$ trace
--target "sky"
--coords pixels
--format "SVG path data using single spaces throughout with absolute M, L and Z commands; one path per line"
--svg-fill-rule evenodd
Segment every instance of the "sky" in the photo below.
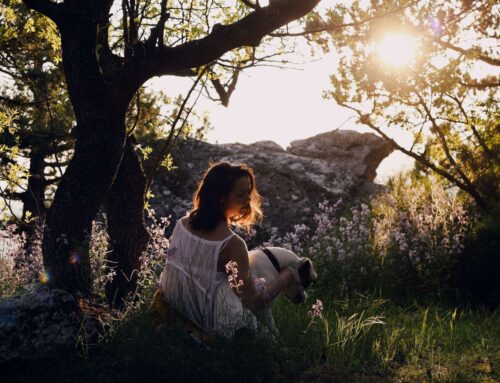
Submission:
M 282 69 L 274 67 L 262 67 L 252 68 L 240 75 L 236 89 L 230 100 L 227 108 L 203 96 L 199 99 L 196 110 L 209 112 L 213 129 L 208 133 L 207 140 L 212 143 L 239 143 L 247 144 L 263 140 L 271 140 L 285 148 L 294 140 L 306 138 L 339 128 L 371 133 L 372 130 L 356 123 L 355 113 L 339 106 L 332 100 L 323 98 L 323 92 L 329 89 L 329 77 L 337 64 L 334 54 L 330 53 L 315 61 L 297 65 L 292 69 Z M 394 152 L 383 161 L 378 168 L 376 182 L 384 183 L 388 177 L 412 166 L 413 160 L 399 152 Z M 191 79 L 170 77 L 155 78 L 149 85 L 152 89 L 161 90 L 170 95 L 178 93 L 186 94 L 192 83 Z M 401 143 L 408 144 L 411 138 L 402 132 L 391 131 L 391 135 Z

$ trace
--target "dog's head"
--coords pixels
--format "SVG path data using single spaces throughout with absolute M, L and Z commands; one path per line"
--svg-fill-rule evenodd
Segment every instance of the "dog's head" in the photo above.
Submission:
M 304 302 L 307 297 L 306 288 L 316 279 L 317 275 L 315 271 L 311 260 L 308 258 L 302 257 L 304 258 L 298 258 L 297 262 L 293 263 L 289 265 L 296 274 L 297 272 L 296 278 L 285 288 L 284 293 L 289 300 L 295 304 L 299 304 Z
M 312 261 L 308 258 L 303 257 L 299 257 L 293 252 L 287 249 L 276 247 L 269 247 L 268 250 L 271 251 L 276 260 L 279 264 L 280 268 L 290 267 L 295 274 L 295 275 L 292 281 L 284 290 L 284 294 L 292 303 L 299 304 L 304 302 L 307 296 L 305 289 L 316 279 L 317 275 L 314 269 Z

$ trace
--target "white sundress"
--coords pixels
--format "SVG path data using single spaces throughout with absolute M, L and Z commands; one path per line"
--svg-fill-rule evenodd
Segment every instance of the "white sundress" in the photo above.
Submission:
M 190 232 L 179 219 L 176 224 L 170 240 L 170 245 L 167 253 L 165 266 L 160 278 L 160 286 L 165 300 L 172 306 L 208 334 L 232 337 L 237 329 L 244 327 L 256 330 L 258 326 L 256 317 L 248 310 L 243 307 L 240 300 L 229 286 L 225 272 L 217 272 L 217 265 L 219 254 L 224 247 L 235 234 L 233 233 L 222 240 L 216 241 L 203 239 Z

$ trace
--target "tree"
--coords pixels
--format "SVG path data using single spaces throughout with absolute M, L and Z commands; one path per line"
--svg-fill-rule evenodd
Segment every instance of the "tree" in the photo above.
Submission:
M 414 158 L 422 171 L 434 171 L 471 196 L 479 207 L 487 211 L 500 200 L 500 130 L 499 85 L 500 52 L 497 45 L 500 20 L 499 5 L 490 1 L 460 1 L 446 2 L 424 1 L 374 1 L 367 6 L 356 0 L 349 9 L 341 5 L 328 10 L 324 16 L 317 14 L 310 19 L 309 31 L 316 30 L 311 39 L 326 49 L 333 43 L 339 55 L 338 70 L 331 76 L 332 90 L 327 94 L 339 104 L 354 111 L 359 118 L 359 122 L 374 130 L 404 153 Z M 412 146 L 402 145 L 391 137 L 391 129 L 405 129 L 413 135 Z M 408 47 L 397 45 L 396 38 L 403 39 L 404 44 L 414 45 L 416 55 L 403 65 L 396 65 Z M 388 38 L 393 40 L 390 53 L 383 53 L 383 40 Z M 329 26 L 340 23 L 348 26 L 340 32 Z
M 45 216 L 47 203 L 46 191 L 57 183 L 67 158 L 67 151 L 74 145 L 70 133 L 73 120 L 73 116 L 66 92 L 62 70 L 58 66 L 61 60 L 59 39 L 53 24 L 40 14 L 32 15 L 20 1 L 5 1 L 2 5 L 0 17 L 0 72 L 3 78 L 0 97 L 0 104 L 3 114 L 11 116 L 10 120 L 0 132 L 0 158 L 3 164 L 0 179 L 4 184 L 0 193 L 7 205 L 16 200 L 22 201 L 24 207 L 20 221 L 22 230 L 28 234 L 27 246 L 31 244 L 31 238 L 34 234 L 36 220 Z
M 57 26 L 61 39 L 63 66 L 70 98 L 77 124 L 74 154 L 60 183 L 47 216 L 43 242 L 44 262 L 51 286 L 88 295 L 91 291 L 91 282 L 87 241 L 91 223 L 105 196 L 108 202 L 108 221 L 117 229 L 113 233 L 113 241 L 123 252 L 119 259 L 123 271 L 136 264 L 138 256 L 144 249 L 147 238 L 143 215 L 145 179 L 140 162 L 125 128 L 125 115 L 130 102 L 139 88 L 151 77 L 166 75 L 196 75 L 210 67 L 226 53 L 245 46 L 257 47 L 265 35 L 307 14 L 320 0 L 279 0 L 264 8 L 246 1 L 233 6 L 193 1 L 188 4 L 131 0 L 122 0 L 122 28 L 111 28 L 113 0 L 98 0 L 53 2 L 48 0 L 23 0 L 26 5 L 50 18 Z
M 63 173 L 74 145 L 71 129 L 74 125 L 74 118 L 67 95 L 61 64 L 60 45 L 55 25 L 41 14 L 32 14 L 20 0 L 3 2 L 0 11 L 0 71 L 6 80 L 2 83 L 0 103 L 4 118 L 0 135 L 0 157 L 4 165 L 0 177 L 4 184 L 0 192 L 4 202 L 4 209 L 9 210 L 10 218 L 17 221 L 21 230 L 27 233 L 26 254 L 31 254 L 33 241 L 38 241 L 38 229 L 44 218 L 60 178 Z M 170 133 L 176 133 L 158 156 L 158 167 L 171 162 L 169 153 L 177 135 L 190 136 L 193 124 L 186 119 L 191 115 L 192 105 L 186 110 L 178 107 L 192 100 L 178 97 L 173 105 L 172 117 L 164 115 L 172 101 L 166 96 L 139 89 L 130 104 L 126 119 L 127 136 L 132 134 L 143 144 L 150 145 L 152 141 L 160 139 L 167 133 L 166 128 L 172 127 Z M 109 299 L 120 301 L 127 292 L 134 289 L 135 272 L 120 269 L 117 277 L 109 281 L 106 287 Z M 108 266 L 118 264 L 117 259 L 124 252 L 110 242 Z M 18 217 L 11 206 L 15 201 L 22 202 L 23 210 L 22 217 Z M 137 144 L 136 148 L 146 157 L 150 155 L 151 147 Z M 209 122 L 205 119 L 203 125 L 191 135 L 201 137 Z M 114 227 L 110 221 L 109 233 L 114 234 Z

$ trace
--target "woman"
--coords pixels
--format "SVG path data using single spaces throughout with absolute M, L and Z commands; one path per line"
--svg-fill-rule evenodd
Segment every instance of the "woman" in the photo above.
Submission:
M 260 198 L 255 186 L 255 178 L 251 169 L 245 165 L 234 165 L 222 162 L 212 165 L 206 172 L 194 196 L 193 203 L 194 207 L 188 215 L 177 222 L 171 238 L 165 267 L 160 279 L 161 290 L 166 301 L 208 335 L 232 336 L 238 328 L 247 327 L 256 330 L 257 322 L 254 315 L 290 283 L 295 276 L 292 271 L 286 268 L 281 272 L 280 276 L 265 288 L 257 289 L 249 268 L 248 251 L 244 240 L 230 229 L 231 224 L 248 230 L 252 224 L 261 219 Z M 217 289 L 224 283 L 228 283 L 226 268 L 228 264 L 233 266 L 230 271 L 238 271 L 232 291 L 240 298 L 235 308 L 234 299 L 229 299 L 226 307 L 224 301 L 216 300 Z M 214 314 L 225 310 L 225 321 L 220 321 Z

